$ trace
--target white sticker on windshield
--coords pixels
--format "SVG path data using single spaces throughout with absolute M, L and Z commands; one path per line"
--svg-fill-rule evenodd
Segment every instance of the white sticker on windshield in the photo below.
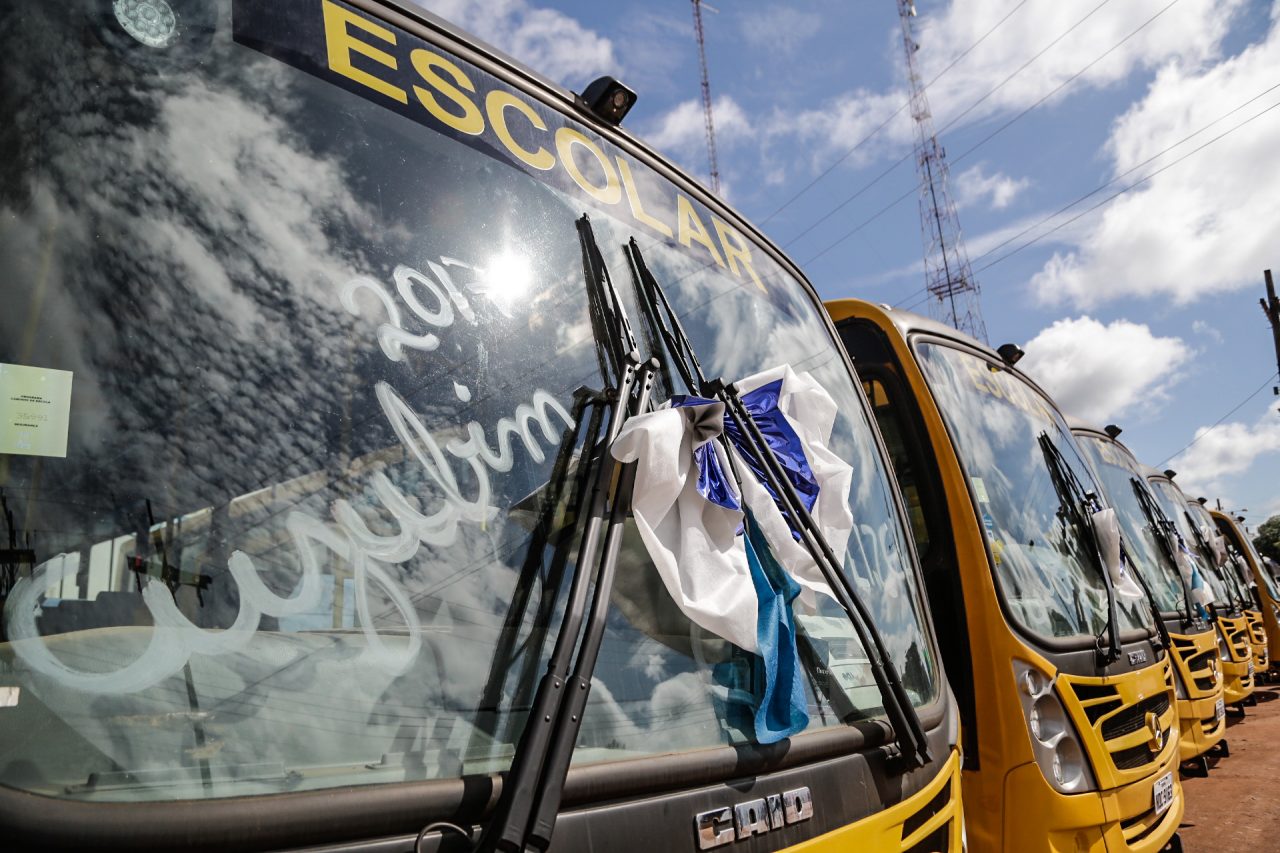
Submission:
M 0 363 L 0 453 L 66 458 L 73 374 L 69 371 Z
M 983 479 L 979 477 L 970 477 L 976 497 L 979 503 L 985 504 L 990 503 Z
M 19 704 L 20 688 L 16 686 L 0 686 L 0 708 L 15 707 Z

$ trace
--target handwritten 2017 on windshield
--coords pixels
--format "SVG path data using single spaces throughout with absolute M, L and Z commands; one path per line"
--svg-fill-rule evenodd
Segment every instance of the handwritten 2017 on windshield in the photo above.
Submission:
M 286 617 L 312 613 L 323 601 L 322 555 L 325 550 L 348 565 L 354 582 L 357 617 L 367 644 L 359 661 L 398 675 L 413 665 L 421 648 L 420 622 L 411 601 L 388 567 L 411 560 L 423 546 L 444 547 L 456 542 L 459 522 L 484 523 L 496 517 L 488 472 L 508 473 L 514 464 L 513 438 L 519 440 L 535 463 L 547 458 L 533 429 L 535 425 L 549 444 L 559 439 L 552 415 L 568 426 L 572 416 L 545 390 L 535 389 L 528 403 L 518 404 L 512 416 L 500 418 L 494 428 L 496 450 L 488 444 L 486 428 L 474 419 L 462 426 L 467 438 L 448 441 L 443 448 L 419 415 L 388 382 L 379 381 L 374 390 L 380 408 L 404 449 L 439 490 L 439 506 L 426 515 L 381 470 L 372 473 L 369 485 L 384 510 L 398 523 L 398 534 L 376 534 L 346 498 L 333 502 L 331 524 L 294 509 L 286 514 L 285 526 L 298 556 L 302 576 L 291 596 L 278 596 L 263 582 L 250 555 L 238 549 L 228 558 L 228 569 L 238 589 L 239 608 L 232 624 L 223 630 L 202 630 L 186 618 L 163 583 L 148 579 L 141 592 L 155 625 L 142 654 L 113 671 L 84 671 L 68 664 L 48 649 L 35 621 L 41 595 L 80 569 L 77 555 L 56 555 L 15 586 L 5 606 L 5 620 L 14 650 L 26 665 L 66 687 L 90 693 L 115 694 L 142 691 L 178 673 L 193 655 L 221 655 L 244 650 L 256 634 L 263 615 Z M 392 275 L 398 302 L 380 281 L 358 276 L 343 286 L 338 297 L 349 314 L 361 316 L 360 293 L 372 294 L 385 313 L 385 321 L 376 327 L 376 342 L 387 359 L 402 362 L 405 348 L 431 352 L 441 344 L 437 334 L 406 329 L 404 309 L 427 327 L 440 331 L 453 325 L 457 316 L 474 325 L 479 320 L 448 272 L 449 267 L 481 271 L 448 257 L 427 265 L 434 276 L 402 265 Z M 378 632 L 368 593 L 372 581 L 399 614 L 407 631 L 403 640 L 389 645 Z M 464 496 L 453 469 L 455 461 L 469 467 L 475 482 L 474 496 Z M 443 430 L 456 435 L 459 426 L 446 423 Z M 464 398 L 464 388 L 454 383 L 456 396 Z

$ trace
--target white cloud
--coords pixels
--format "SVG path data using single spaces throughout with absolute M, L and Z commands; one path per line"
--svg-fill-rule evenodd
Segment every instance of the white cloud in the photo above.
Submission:
M 640 134 L 649 144 L 669 155 L 688 163 L 697 163 L 699 155 L 705 163 L 705 128 L 702 102 L 696 98 L 682 102 L 656 120 Z M 718 148 L 729 148 L 751 133 L 751 123 L 742 107 L 730 96 L 722 95 L 713 100 L 713 118 Z
M 1171 467 L 1178 472 L 1178 481 L 1188 493 L 1214 496 L 1223 494 L 1228 476 L 1251 469 L 1259 457 L 1280 452 L 1280 403 L 1273 403 L 1253 425 L 1241 422 L 1224 423 L 1214 428 L 1201 426 L 1195 433 L 1196 443 L 1172 461 Z
M 1181 0 L 1128 40 L 1120 43 L 1168 4 L 1168 0 L 1133 0 L 1105 5 L 961 119 L 959 115 L 1084 17 L 1096 4 L 1063 3 L 1058 0 L 1031 0 L 928 89 L 935 127 L 941 130 L 955 120 L 964 125 L 1023 110 L 1080 72 L 1054 99 L 1087 90 L 1107 88 L 1137 71 L 1158 68 L 1170 62 L 1192 70 L 1215 58 L 1237 10 L 1245 0 Z M 887 90 L 854 89 L 788 121 L 793 133 L 819 149 L 817 161 L 825 165 L 835 152 L 843 153 L 907 101 L 904 83 Z M 955 0 L 939 15 L 923 7 L 918 27 L 922 79 L 928 83 L 1011 11 L 1010 0 Z M 912 121 L 904 109 L 876 139 L 848 160 L 852 167 L 900 150 L 912 142 Z M 894 26 L 885 45 L 895 58 L 902 54 L 900 31 Z M 1118 43 L 1115 50 L 1082 73 L 1082 67 Z
M 954 182 L 954 191 L 957 207 L 967 207 L 980 203 L 985 199 L 993 209 L 1000 210 L 1011 204 L 1018 195 L 1030 185 L 1029 179 L 1023 178 L 1014 179 L 1000 172 L 989 175 L 985 173 L 985 164 L 978 164 L 957 175 Z
M 1157 337 L 1147 325 L 1118 320 L 1105 325 L 1088 316 L 1075 319 L 1060 319 L 1042 331 L 1025 345 L 1024 367 L 1049 393 L 1064 411 L 1095 423 L 1103 423 L 1129 411 L 1164 399 L 1168 388 L 1179 379 L 1178 370 L 1193 355 L 1193 350 L 1178 337 Z
M 1223 342 L 1223 336 L 1217 328 L 1202 320 L 1196 320 L 1192 321 L 1192 331 L 1196 334 L 1208 338 L 1217 344 Z
M 540 8 L 522 0 L 488 0 L 482 3 L 475 0 L 415 0 L 418 4 L 497 47 L 537 72 L 578 91 L 595 77 L 608 72 L 618 77 L 620 69 L 614 54 L 614 45 L 610 39 L 582 26 L 577 20 L 556 10 Z
M 805 41 L 818 33 L 821 28 L 823 19 L 820 14 L 786 7 L 775 7 L 767 9 L 748 11 L 741 17 L 740 26 L 744 40 L 753 46 L 775 52 L 792 53 Z
M 1274 223 L 1280 221 L 1280 195 L 1267 177 L 1280 173 L 1280 149 L 1273 142 L 1280 133 L 1280 110 L 1273 110 L 1189 157 L 1108 206 L 1100 216 L 1093 218 L 1073 250 L 1055 254 L 1031 283 L 1043 301 L 1089 307 L 1111 299 L 1139 296 L 1154 297 L 1183 305 L 1214 294 L 1256 285 L 1259 273 L 1274 257 Z M 1206 70 L 1172 62 L 1161 70 L 1144 98 L 1116 121 L 1108 146 L 1114 175 L 1123 174 L 1276 84 L 1280 76 L 1280 28 L 1274 24 L 1264 40 Z M 1168 164 L 1276 103 L 1273 92 L 1121 180 L 1117 189 Z

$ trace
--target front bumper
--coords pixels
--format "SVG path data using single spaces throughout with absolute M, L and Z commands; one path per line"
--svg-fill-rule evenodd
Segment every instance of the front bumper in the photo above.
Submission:
M 1185 804 L 1177 775 L 1178 754 L 1171 750 L 1167 757 L 1149 777 L 1108 791 L 1064 796 L 1052 789 L 1035 763 L 1018 766 L 1006 776 L 1004 805 L 1005 811 L 1003 849 L 1020 853 L 1158 853 L 1176 832 L 1183 815 Z M 1174 800 L 1165 812 L 1156 814 L 1153 804 L 1155 782 L 1169 773 L 1174 775 Z

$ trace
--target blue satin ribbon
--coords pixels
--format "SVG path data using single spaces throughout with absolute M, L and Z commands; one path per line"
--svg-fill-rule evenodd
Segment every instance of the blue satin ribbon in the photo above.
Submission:
M 777 561 L 751 512 L 746 510 L 744 544 L 758 608 L 757 641 L 759 654 L 750 654 L 734 646 L 729 660 L 716 664 L 713 670 L 714 680 L 728 688 L 725 716 L 732 724 L 752 732 L 757 743 L 770 745 L 806 730 L 810 719 L 797 643 L 793 604 L 801 589 Z
M 802 442 L 779 406 L 782 378 L 741 395 L 742 406 L 751 414 L 766 442 L 792 484 L 800 501 L 807 511 L 812 512 L 819 492 L 819 485 L 805 455 Z M 699 465 L 698 491 L 706 500 L 736 511 L 740 506 L 729 484 L 729 480 L 712 448 L 707 444 L 695 449 L 695 458 Z M 769 485 L 764 466 L 745 437 L 744 429 L 727 411 L 724 418 L 724 433 L 778 506 L 796 539 L 800 538 L 798 523 L 783 506 L 780 497 Z M 677 395 L 672 398 L 671 404 L 674 408 L 713 404 L 717 401 L 690 395 Z

